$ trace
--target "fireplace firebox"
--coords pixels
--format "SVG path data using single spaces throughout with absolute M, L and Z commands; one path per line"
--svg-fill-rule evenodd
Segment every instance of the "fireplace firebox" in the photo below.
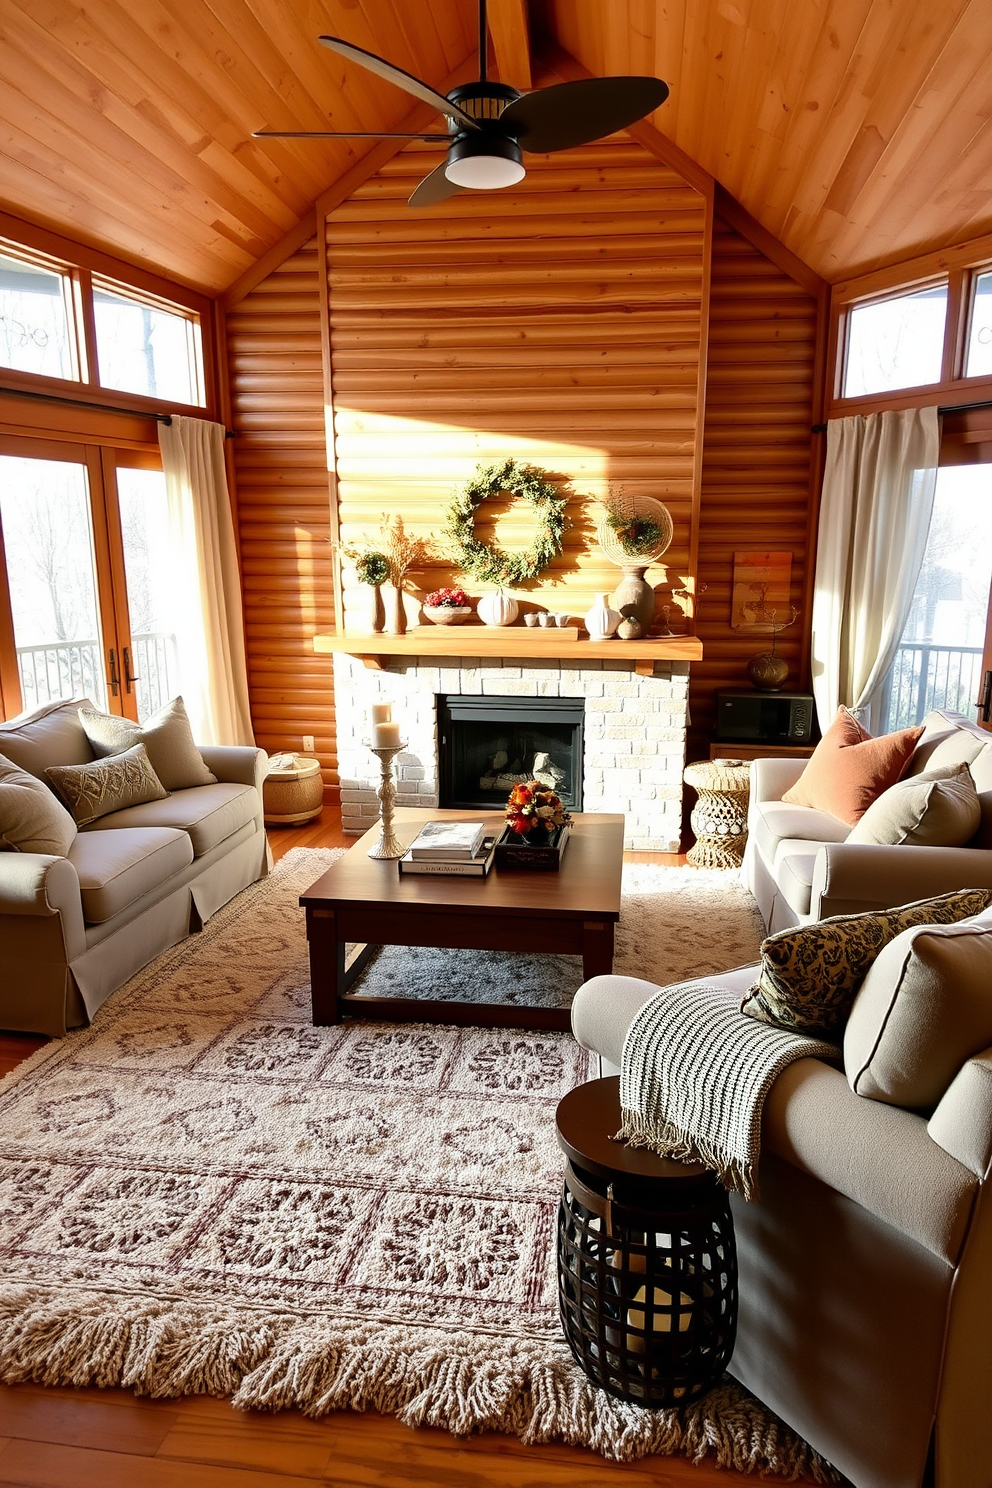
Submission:
M 439 805 L 458 809 L 503 808 L 514 783 L 535 778 L 549 785 L 573 811 L 582 810 L 584 698 L 509 697 L 449 694 L 437 697 L 439 765 Z

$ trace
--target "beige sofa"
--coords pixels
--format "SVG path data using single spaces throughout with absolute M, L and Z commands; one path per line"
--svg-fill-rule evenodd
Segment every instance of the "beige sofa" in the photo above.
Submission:
M 992 1047 L 965 1060 L 930 1114 L 856 1095 L 843 1070 L 807 1057 L 780 1074 L 763 1110 L 759 1201 L 749 1203 L 732 1194 L 740 1267 L 739 1332 L 729 1370 L 860 1488 L 991 1488 L 992 1442 L 988 1427 L 992 1393 Z M 604 1074 L 618 1072 L 626 1030 L 639 1007 L 659 989 L 649 982 L 612 976 L 593 978 L 576 993 L 571 1020 L 577 1041 L 600 1055 Z M 705 979 L 743 992 L 754 979 L 756 966 Z M 987 950 L 983 986 L 975 989 L 978 1001 L 990 992 Z M 992 935 L 992 912 L 967 923 L 987 922 Z
M 849 827 L 826 812 L 784 802 L 782 796 L 797 781 L 807 762 L 802 759 L 757 759 L 752 766 L 748 838 L 744 861 L 744 879 L 756 899 L 769 933 L 840 914 L 893 907 L 962 887 L 992 887 L 992 736 L 956 713 L 934 711 L 924 720 L 924 732 L 902 778 L 961 762 L 968 764 L 980 799 L 983 820 L 968 846 L 951 848 L 901 845 L 847 844 Z
M 56 1035 L 86 1023 L 109 995 L 151 959 L 198 928 L 237 892 L 268 872 L 270 857 L 263 823 L 261 786 L 267 763 L 263 750 L 241 747 L 202 747 L 200 755 L 217 782 L 173 791 L 164 798 L 121 809 L 81 828 L 65 855 L 0 851 L 0 1028 Z M 86 700 L 52 704 L 0 726 L 0 755 L 43 782 L 48 765 L 83 765 L 96 757 L 77 715 Z

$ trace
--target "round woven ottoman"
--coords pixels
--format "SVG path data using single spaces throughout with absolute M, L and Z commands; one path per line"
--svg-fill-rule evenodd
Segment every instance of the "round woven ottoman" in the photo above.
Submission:
M 298 825 L 315 819 L 321 813 L 323 802 L 323 782 L 319 762 L 315 759 L 294 755 L 292 764 L 271 769 L 263 783 L 264 822 L 268 825 Z
M 690 816 L 690 823 L 697 841 L 687 854 L 687 860 L 696 867 L 728 869 L 741 867 L 746 842 L 749 798 L 750 763 L 736 760 L 691 762 L 684 770 L 684 780 L 697 791 L 698 798 Z

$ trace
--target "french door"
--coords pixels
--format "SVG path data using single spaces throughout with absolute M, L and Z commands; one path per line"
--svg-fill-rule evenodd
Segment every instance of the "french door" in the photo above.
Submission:
M 169 571 L 165 487 L 157 452 L 0 435 L 0 703 L 7 718 L 61 698 L 88 697 L 100 708 L 140 721 L 179 691 L 174 630 L 169 621 Z

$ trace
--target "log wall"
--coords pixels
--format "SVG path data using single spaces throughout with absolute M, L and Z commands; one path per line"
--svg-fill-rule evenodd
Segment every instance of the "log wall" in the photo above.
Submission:
M 808 566 L 813 544 L 811 490 L 811 426 L 814 415 L 818 307 L 816 299 L 719 217 L 714 222 L 706 400 L 704 426 L 698 574 L 700 588 L 696 632 L 703 643 L 704 659 L 692 666 L 690 676 L 691 728 L 687 747 L 691 758 L 706 758 L 715 727 L 715 692 L 750 688 L 745 669 L 748 657 L 769 649 L 769 637 L 736 631 L 730 626 L 734 552 L 739 550 L 788 551 L 792 553 L 791 600 L 800 611 L 797 623 L 778 636 L 776 648 L 791 664 L 784 690 L 808 690 L 805 653 Z
M 334 628 L 335 618 L 330 537 L 331 532 L 324 413 L 318 243 L 315 238 L 291 256 L 227 314 L 227 344 L 233 420 L 238 433 L 234 445 L 250 694 L 256 741 L 270 752 L 303 751 L 303 734 L 314 734 L 326 783 L 336 783 L 336 755 L 331 658 L 313 654 L 312 634 Z

